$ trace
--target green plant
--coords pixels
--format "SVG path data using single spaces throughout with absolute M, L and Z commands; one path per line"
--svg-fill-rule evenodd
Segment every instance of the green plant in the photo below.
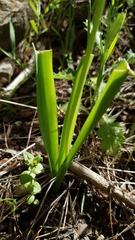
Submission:
M 98 131 L 97 132 L 98 136 L 102 138 L 101 143 L 101 148 L 113 156 L 116 156 L 118 152 L 121 148 L 121 144 L 125 141 L 125 138 L 122 131 L 123 129 L 123 127 L 119 124 L 121 123 L 115 122 L 115 118 L 106 114 L 104 114 L 102 118 L 102 124 Z
M 135 4 L 133 0 L 127 0 L 128 9 L 129 7 L 131 9 L 134 5 Z
M 39 202 L 35 197 L 36 194 L 41 192 L 41 186 L 36 180 L 35 182 L 36 175 L 42 173 L 44 170 L 42 164 L 39 162 L 43 159 L 39 156 L 34 157 L 31 153 L 25 152 L 23 153 L 25 162 L 28 166 L 28 170 L 25 171 L 21 173 L 20 177 L 20 181 L 23 186 L 27 189 L 29 193 L 27 197 L 27 202 L 28 204 L 35 203 L 33 204 L 38 204 Z
M 21 63 L 19 59 L 17 59 L 15 51 L 16 47 L 16 43 L 15 30 L 13 25 L 12 22 L 9 22 L 9 33 L 11 45 L 11 52 L 13 53 L 8 52 L 1 48 L 0 47 L 0 51 L 1 51 L 8 57 L 12 60 L 16 62 L 19 66 L 24 67 L 22 63 Z
M 61 12 L 59 10 L 61 2 L 62 3 L 66 1 L 58 0 L 54 0 L 52 4 L 52 2 L 50 3 L 48 2 L 46 7 L 45 8 L 43 12 L 41 12 L 41 0 L 28 0 L 30 6 L 35 16 L 35 19 L 30 20 L 31 25 L 33 29 L 37 36 L 38 36 L 43 33 L 47 31 L 50 24 L 52 24 L 52 19 L 55 14 L 58 9 L 59 13 Z M 48 13 L 51 15 L 50 18 L 49 23 L 46 24 L 46 22 L 44 18 Z M 56 31 L 56 34 L 58 34 L 57 30 L 55 29 L 52 30 Z
M 46 31 L 47 31 L 47 27 L 45 23 L 45 21 L 43 17 L 43 14 L 41 12 L 41 1 L 39 0 L 28 0 L 30 6 L 34 13 L 35 17 L 35 19 L 30 20 L 31 25 L 33 29 L 37 36 L 38 36 Z M 42 26 L 42 28 L 40 31 L 39 29 L 41 28 Z M 40 26 L 41 24 L 41 27 Z
M 127 74 L 135 75 L 131 70 L 126 60 L 125 59 L 121 59 L 115 64 L 107 82 L 108 83 L 104 83 L 104 87 L 101 92 L 99 90 L 105 75 L 104 67 L 106 62 L 111 55 L 118 38 L 118 35 L 124 21 L 125 16 L 124 14 L 120 14 L 109 27 L 106 36 L 105 41 L 101 38 L 101 34 L 98 35 L 98 28 L 104 7 L 105 2 L 104 0 L 96 1 L 95 14 L 91 25 L 88 19 L 88 24 L 87 28 L 88 36 L 86 52 L 82 58 L 76 73 L 73 87 L 66 113 L 59 146 L 59 142 L 56 98 L 53 76 L 52 61 L 52 50 L 40 51 L 35 51 L 37 82 L 37 101 L 39 124 L 42 136 L 48 156 L 51 177 L 56 177 L 55 190 L 58 191 L 65 173 L 74 157 L 86 138 L 100 120 L 117 93 Z M 96 82 L 95 100 L 93 107 L 80 132 L 73 146 L 71 146 L 76 121 L 82 93 L 86 79 L 93 57 L 92 53 L 95 41 L 99 43 L 101 54 L 101 63 Z M 98 41 L 96 40 L 98 36 Z
M 4 199 L 0 198 L 0 203 L 4 202 L 5 203 L 9 206 L 11 207 L 11 209 L 10 213 L 15 213 L 15 212 L 17 209 L 17 204 L 16 199 L 10 198 L 6 198 Z

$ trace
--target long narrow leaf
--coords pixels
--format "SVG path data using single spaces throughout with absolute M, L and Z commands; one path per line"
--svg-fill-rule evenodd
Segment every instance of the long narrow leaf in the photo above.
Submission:
M 95 126 L 110 105 L 115 96 L 118 92 L 120 87 L 125 79 L 130 70 L 129 71 L 129 66 L 126 60 L 122 60 L 119 64 L 115 70 L 113 70 L 112 74 L 111 74 L 107 83 L 99 98 L 93 108 L 90 114 L 84 124 L 78 137 L 69 154 L 66 162 L 69 164 L 84 141 L 87 137 L 91 131 Z
M 15 50 L 16 44 L 15 31 L 14 27 L 12 23 L 13 22 L 9 22 L 9 27 L 10 39 L 11 43 L 12 51 L 13 58 L 15 58 Z
M 119 33 L 123 25 L 126 15 L 125 13 L 119 13 L 115 19 L 114 20 L 114 21 L 109 24 L 108 29 L 106 36 L 105 43 L 105 51 L 108 51 L 109 48 L 116 36 L 118 37 L 119 35 Z
M 62 134 L 60 149 L 59 158 L 58 163 L 59 161 L 59 166 L 60 166 L 67 156 L 69 152 L 74 130 L 78 112 L 81 97 L 84 84 L 93 58 L 92 53 L 95 41 L 95 39 L 96 33 L 100 23 L 100 17 L 101 17 L 105 2 L 104 0 L 100 0 L 100 3 L 97 4 L 97 7 L 95 11 L 95 15 L 93 21 L 93 28 L 91 32 L 89 33 L 87 46 L 86 50 L 86 54 L 82 59 L 79 69 L 75 78 L 74 84 L 72 92 L 68 106 L 65 118 L 64 123 Z
M 122 60 L 117 67 L 112 73 L 104 89 L 96 103 L 93 108 L 90 114 L 84 124 L 77 139 L 68 155 L 63 164 L 60 168 L 58 173 L 57 174 L 57 179 L 56 184 L 57 182 L 57 188 L 59 188 L 59 181 L 60 177 L 61 179 L 63 178 L 67 168 L 68 168 L 75 155 L 81 146 L 82 144 L 89 134 L 93 129 L 111 103 L 118 91 L 125 78 L 129 72 L 135 77 L 135 73 L 133 73 L 130 69 L 128 64 L 126 60 Z
M 38 2 L 36 1 L 28 0 L 29 4 L 31 7 L 36 17 L 38 18 L 38 14 L 37 7 Z
M 58 159 L 59 166 L 61 165 L 63 161 L 66 157 L 70 149 L 70 147 L 72 139 L 76 121 L 77 116 L 79 107 L 80 105 L 80 101 L 85 80 L 86 79 L 81 79 L 81 82 L 80 79 L 83 67 L 84 59 L 87 56 L 83 56 L 82 60 L 76 75 L 72 92 L 66 113 L 64 124 L 62 132 L 61 143 L 60 148 L 59 161 Z M 89 64 L 91 60 L 92 62 L 92 57 L 90 58 L 89 59 Z
M 48 156 L 50 169 L 51 177 L 54 177 L 58 169 L 57 169 L 58 147 L 58 132 L 57 113 L 56 96 L 53 76 L 52 63 L 52 50 L 47 50 L 43 51 L 38 51 L 37 54 L 37 64 L 36 68 L 37 72 L 37 101 L 38 113 L 39 123 L 40 129 L 45 146 Z
M 100 68 L 98 74 L 97 82 L 96 87 L 96 93 L 100 94 L 99 93 L 99 88 L 103 78 L 103 75 L 106 62 L 111 55 L 117 42 L 119 35 L 119 33 L 124 23 L 125 18 L 126 14 L 122 13 L 119 13 L 116 18 L 115 18 L 113 22 L 112 21 L 108 27 L 108 30 L 106 34 L 105 42 L 104 46 L 102 46 L 102 42 L 101 40 L 102 52 L 103 52 L 102 54 Z M 97 96 L 98 98 L 98 95 Z
M 123 25 L 125 20 L 126 14 L 122 13 L 119 13 L 116 19 L 115 19 L 113 23 L 111 23 L 109 29 L 108 29 L 105 41 L 105 61 L 104 59 L 105 63 L 107 60 L 111 55 L 113 51 L 119 36 L 119 33 Z

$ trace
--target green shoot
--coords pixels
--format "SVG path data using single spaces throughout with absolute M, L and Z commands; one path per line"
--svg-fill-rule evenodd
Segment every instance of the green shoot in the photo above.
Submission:
M 32 27 L 37 36 L 46 31 L 47 31 L 47 29 L 44 18 L 43 17 L 41 11 L 41 5 L 40 0 L 28 0 L 30 6 L 35 15 L 36 19 L 34 21 L 34 19 L 30 21 Z M 43 30 L 39 31 L 40 27 L 40 23 L 41 25 Z
M 0 51 L 4 53 L 7 57 L 16 62 L 19 66 L 24 67 L 22 63 L 21 63 L 19 59 L 17 59 L 15 50 L 16 48 L 16 43 L 15 30 L 13 25 L 12 22 L 9 22 L 9 33 L 11 45 L 11 52 L 12 53 L 8 52 L 0 47 Z
M 20 181 L 23 186 L 27 189 L 29 193 L 27 197 L 27 203 L 30 204 L 34 203 L 36 206 L 39 202 L 35 197 L 36 194 L 41 192 L 41 190 L 42 190 L 40 185 L 36 180 L 35 182 L 36 175 L 42 173 L 44 170 L 42 164 L 39 162 L 43 159 L 39 156 L 34 157 L 32 154 L 31 154 L 27 152 L 24 152 L 24 156 L 25 162 L 28 166 L 28 170 L 25 171 L 21 173 L 20 177 Z
M 0 198 L 0 203 L 4 202 L 5 203 L 9 206 L 11 207 L 10 215 L 12 212 L 14 214 L 17 209 L 17 203 L 16 199 L 10 198 L 6 198 L 4 199 Z
M 99 92 L 99 88 L 103 81 L 105 64 L 107 60 L 111 55 L 118 38 L 119 32 L 123 24 L 125 18 L 125 14 L 120 14 L 109 27 L 105 40 L 105 41 L 101 40 L 101 65 L 98 74 L 96 85 L 96 101 L 81 130 L 75 142 L 72 147 L 72 141 L 77 117 L 84 85 L 93 59 L 93 50 L 96 40 L 100 21 L 105 2 L 106 1 L 96 1 L 95 10 L 95 14 L 92 21 L 92 28 L 88 23 L 88 37 L 86 53 L 82 58 L 79 66 L 75 75 L 73 88 L 67 108 L 61 137 L 58 136 L 57 109 L 55 89 L 53 77 L 52 62 L 52 50 L 39 51 L 35 51 L 37 80 L 37 101 L 39 124 L 44 143 L 48 156 L 51 177 L 56 177 L 55 191 L 58 191 L 59 189 L 66 171 L 77 152 L 87 137 L 102 117 L 106 110 L 110 105 L 115 96 L 118 92 L 120 87 L 128 74 L 130 74 L 135 78 L 135 73 L 130 68 L 126 60 L 122 59 L 117 63 L 112 71 L 106 84 L 104 82 L 100 95 Z M 119 146 L 115 152 L 115 154 L 119 150 Z M 122 144 L 123 139 L 119 140 Z M 60 137 L 60 146 L 58 141 Z
M 11 21 L 9 24 L 9 28 L 10 38 L 12 49 L 12 55 L 14 60 L 16 58 L 15 55 L 16 41 L 15 36 L 15 32 L 14 27 Z
M 40 129 L 42 133 L 43 140 L 45 144 L 46 150 L 48 154 L 51 177 L 54 177 L 56 173 L 58 170 L 57 162 L 58 154 L 58 132 L 57 113 L 57 109 L 56 98 L 54 82 L 53 78 L 52 61 L 52 52 L 53 51 L 50 50 L 46 51 L 38 52 L 37 57 L 37 100 L 38 114 Z M 41 90 L 42 88 L 42 92 L 41 94 Z

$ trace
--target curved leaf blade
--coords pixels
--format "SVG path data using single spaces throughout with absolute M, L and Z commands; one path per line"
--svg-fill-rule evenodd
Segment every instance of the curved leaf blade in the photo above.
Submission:
M 57 114 L 57 110 L 56 97 L 54 81 L 53 77 L 52 60 L 52 50 L 47 50 L 43 51 L 38 51 L 37 54 L 37 64 L 36 68 L 37 72 L 37 98 L 38 116 L 40 129 L 41 133 L 45 146 L 48 156 L 51 177 L 54 177 L 57 171 L 58 146 L 58 129 Z

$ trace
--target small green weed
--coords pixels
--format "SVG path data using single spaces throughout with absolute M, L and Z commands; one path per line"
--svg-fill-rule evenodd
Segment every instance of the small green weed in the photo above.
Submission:
M 5 49 L 0 48 L 0 52 L 1 51 L 8 57 L 19 65 L 19 66 L 24 67 L 21 61 L 19 60 L 21 59 L 17 59 L 16 54 L 16 43 L 15 30 L 12 22 L 9 22 L 9 31 L 11 46 L 11 53 L 4 50 Z
M 28 166 L 28 170 L 25 171 L 21 173 L 20 177 L 20 181 L 23 186 L 27 189 L 29 193 L 27 197 L 27 203 L 29 204 L 34 203 L 35 205 L 39 204 L 39 201 L 35 197 L 36 194 L 41 192 L 41 186 L 36 180 L 35 182 L 36 175 L 42 173 L 44 170 L 42 164 L 40 163 L 42 160 L 43 159 L 39 156 L 34 157 L 33 155 L 27 152 L 24 152 L 24 158 L 25 162 Z
M 17 209 L 17 203 L 16 199 L 11 198 L 7 198 L 3 199 L 0 198 L 0 203 L 4 202 L 5 203 L 9 206 L 11 207 L 11 209 L 10 213 L 13 213 L 14 214 Z
M 101 144 L 101 148 L 110 154 L 110 155 L 115 156 L 116 156 L 118 152 L 121 148 L 122 143 L 125 141 L 125 138 L 122 131 L 123 129 L 123 127 L 119 124 L 121 123 L 115 122 L 115 118 L 106 114 L 104 114 L 102 118 L 103 120 L 102 124 L 98 131 L 97 132 L 98 136 L 102 138 Z
M 43 14 L 41 12 L 41 1 L 39 0 L 28 0 L 29 4 L 30 5 L 32 10 L 33 10 L 35 17 L 35 19 L 33 19 L 30 21 L 32 28 L 36 34 L 38 36 L 46 31 L 47 31 L 47 29 L 44 18 L 43 19 Z M 41 24 L 41 28 L 40 26 Z

